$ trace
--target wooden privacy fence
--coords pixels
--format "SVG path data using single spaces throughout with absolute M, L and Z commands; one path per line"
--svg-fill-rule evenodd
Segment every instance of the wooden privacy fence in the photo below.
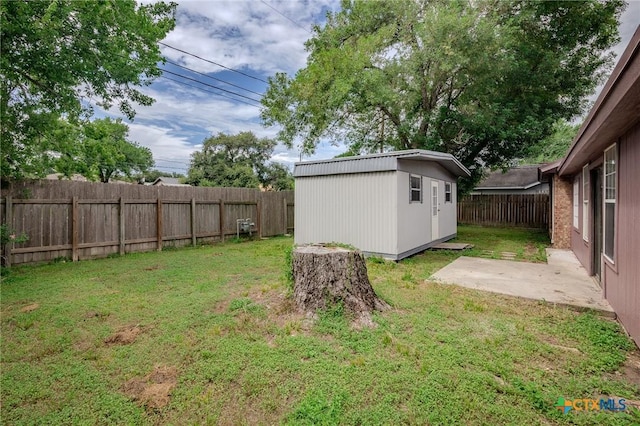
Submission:
M 73 260 L 104 257 L 114 253 L 122 254 L 131 252 L 159 250 L 166 246 L 182 246 L 221 241 L 237 233 L 237 219 L 250 219 L 255 225 L 251 232 L 258 236 L 282 235 L 293 230 L 293 192 L 265 192 L 244 188 L 211 188 L 131 185 L 60 181 L 36 181 L 16 184 L 3 192 L 0 214 L 2 221 L 18 234 L 25 233 L 30 239 L 25 243 L 6 246 L 3 251 L 5 264 L 31 263 L 53 260 L 57 258 L 69 258 Z
M 475 224 L 487 226 L 502 226 L 507 225 L 511 226 L 535 228 L 547 228 L 549 223 L 549 194 L 527 194 L 491 195 L 468 195 L 461 198 L 457 205 L 457 215 L 458 223 L 469 224 Z

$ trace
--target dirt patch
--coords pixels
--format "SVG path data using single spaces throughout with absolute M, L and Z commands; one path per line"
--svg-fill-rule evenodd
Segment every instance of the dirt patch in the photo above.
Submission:
M 28 305 L 21 308 L 20 311 L 21 312 L 26 313 L 31 312 L 39 308 L 40 305 L 38 303 L 35 303 Z
M 621 375 L 628 381 L 640 387 L 640 351 L 636 350 L 637 351 L 630 352 L 624 364 L 620 369 Z
M 142 333 L 142 328 L 139 325 L 129 326 L 122 328 L 118 331 L 104 340 L 105 343 L 109 345 L 118 344 L 124 345 L 133 343 L 136 339 L 139 334 Z
M 144 268 L 145 271 L 152 271 L 156 270 L 163 269 L 161 265 L 155 265 L 148 267 Z
M 122 387 L 123 392 L 133 400 L 150 409 L 160 409 L 166 406 L 170 402 L 171 392 L 176 385 L 177 381 L 177 371 L 175 367 L 160 366 L 156 366 L 152 372 L 143 378 L 134 378 L 126 382 Z

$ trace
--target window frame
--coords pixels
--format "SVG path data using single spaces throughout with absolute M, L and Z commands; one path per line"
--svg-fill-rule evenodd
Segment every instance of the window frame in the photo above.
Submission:
M 572 204 L 573 210 L 572 215 L 573 213 L 573 228 L 577 230 L 579 229 L 579 187 L 580 181 L 578 176 L 576 176 L 573 183 L 573 200 Z
M 421 175 L 417 175 L 409 174 L 409 204 L 416 203 L 423 203 L 423 178 Z M 414 200 L 413 194 L 417 192 L 419 200 Z M 418 187 L 414 187 L 413 183 L 415 178 L 418 183 Z
M 453 202 L 452 191 L 452 184 L 449 182 L 445 182 L 445 197 L 444 202 L 447 203 L 451 203 Z
M 589 231 L 590 227 L 588 226 L 589 214 L 589 187 L 590 183 L 589 172 L 589 164 L 586 164 L 582 170 L 582 189 L 583 193 L 582 200 L 582 237 L 585 242 L 589 242 Z
M 605 149 L 603 155 L 604 159 L 603 170 L 603 249 L 602 254 L 610 263 L 615 264 L 616 248 L 616 226 L 618 173 L 617 174 L 618 159 L 617 144 L 615 143 Z M 613 228 L 611 237 L 607 231 L 607 205 L 613 205 L 612 218 Z M 612 252 L 607 254 L 607 238 L 612 238 L 610 245 Z M 608 185 L 608 177 L 610 177 L 611 186 Z M 613 194 L 613 198 L 610 197 L 610 189 Z M 607 156 L 610 152 L 611 156 Z

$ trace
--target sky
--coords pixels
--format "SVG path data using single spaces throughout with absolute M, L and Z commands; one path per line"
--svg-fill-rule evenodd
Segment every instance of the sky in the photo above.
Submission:
M 141 90 L 157 101 L 150 107 L 137 106 L 135 119 L 131 122 L 124 120 L 130 126 L 129 139 L 151 149 L 158 170 L 186 174 L 192 152 L 201 149 L 203 140 L 219 133 L 234 134 L 244 131 L 251 131 L 259 137 L 275 138 L 278 129 L 263 127 L 260 118 L 260 95 L 265 92 L 267 78 L 280 71 L 292 75 L 305 66 L 307 54 L 303 43 L 310 38 L 312 26 L 324 24 L 327 11 L 339 11 L 340 0 L 178 0 L 176 27 L 161 43 L 161 51 L 167 62 L 162 67 L 165 75 Z M 620 32 L 621 42 L 611 49 L 620 56 L 640 22 L 640 0 L 631 0 L 621 19 Z M 278 144 L 271 159 L 290 168 L 300 159 L 298 150 L 287 148 Z M 312 156 L 305 156 L 303 160 L 331 158 L 347 150 L 344 146 L 334 146 L 326 142 L 321 142 Z M 104 111 L 97 109 L 97 116 L 122 117 L 116 109 Z M 591 98 L 595 101 L 597 91 Z

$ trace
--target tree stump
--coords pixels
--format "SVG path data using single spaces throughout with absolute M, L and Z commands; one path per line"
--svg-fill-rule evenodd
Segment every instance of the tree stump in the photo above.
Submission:
M 356 320 L 372 325 L 369 314 L 375 310 L 383 311 L 391 307 L 376 295 L 368 279 L 365 260 L 361 252 L 338 247 L 312 245 L 294 248 L 293 255 L 294 298 L 298 308 L 308 313 L 326 309 L 334 304 L 342 302 L 345 309 L 354 315 Z

